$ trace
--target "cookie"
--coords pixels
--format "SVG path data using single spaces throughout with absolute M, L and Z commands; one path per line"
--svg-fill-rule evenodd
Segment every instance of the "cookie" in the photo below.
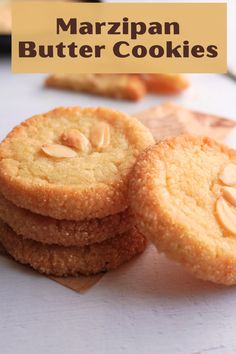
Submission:
M 59 220 L 33 213 L 25 209 L 17 207 L 14 204 L 7 200 L 0 194 L 0 218 L 12 228 L 17 235 L 21 235 L 25 238 L 48 244 L 55 244 L 65 246 L 78 246 L 82 247 L 94 243 L 101 242 L 110 238 L 114 237 L 114 234 L 121 234 L 131 229 L 132 227 L 132 218 L 130 213 L 127 209 L 123 212 L 100 219 L 95 219 L 80 221 Z
M 185 76 L 184 76 L 180 74 L 172 74 L 160 73 L 158 74 L 141 74 L 141 77 L 146 86 L 148 92 L 158 93 L 163 94 L 177 94 L 186 89 L 189 87 L 189 83 Z
M 147 149 L 139 158 L 134 168 L 130 184 L 130 203 L 138 230 L 153 241 L 159 251 L 163 252 L 171 258 L 179 262 L 199 278 L 222 284 L 231 285 L 236 284 L 236 151 L 229 148 L 208 138 L 195 137 L 190 135 L 184 135 L 164 141 Z
M 7 252 L 16 260 L 23 264 L 27 264 L 39 272 L 56 276 L 60 276 L 75 275 L 80 273 L 85 275 L 98 273 L 114 269 L 132 258 L 139 253 L 143 252 L 146 246 L 146 239 L 135 230 L 123 234 L 106 241 L 89 246 L 81 247 L 65 247 L 54 245 L 44 245 L 36 241 L 23 239 L 18 236 L 4 223 L 0 221 L 0 240 Z
M 137 75 L 119 74 L 56 74 L 48 77 L 46 81 L 46 86 L 77 91 L 85 92 L 102 96 L 106 97 L 110 97 L 118 99 L 124 99 L 134 101 L 140 100 L 144 96 L 146 92 L 146 86 L 143 82 Z
M 12 131 L 0 145 L 0 191 L 5 197 L 16 205 L 36 213 L 52 217 L 57 219 L 78 220 L 101 218 L 124 211 L 128 205 L 127 195 L 128 191 L 128 181 L 131 170 L 140 152 L 154 142 L 152 135 L 139 121 L 124 114 L 104 108 L 91 108 L 83 109 L 75 107 L 73 108 L 59 108 L 44 114 L 32 117 L 15 128 Z

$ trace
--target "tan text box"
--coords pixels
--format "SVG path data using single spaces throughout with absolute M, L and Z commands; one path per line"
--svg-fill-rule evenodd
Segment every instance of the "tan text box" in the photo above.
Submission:
M 12 64 L 13 72 L 82 73 L 134 73 L 179 72 L 226 72 L 226 19 L 227 5 L 223 3 L 144 3 L 112 3 L 108 4 L 70 3 L 51 3 L 39 2 L 33 3 L 22 2 L 13 4 L 13 41 Z

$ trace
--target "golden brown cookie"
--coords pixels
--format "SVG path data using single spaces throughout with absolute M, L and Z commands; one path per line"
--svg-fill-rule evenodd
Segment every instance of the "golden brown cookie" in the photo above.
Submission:
M 18 236 L 4 223 L 0 221 L 0 240 L 7 252 L 16 260 L 23 264 L 27 264 L 42 273 L 60 276 L 75 275 L 79 273 L 88 275 L 111 270 L 116 268 L 144 250 L 146 246 L 146 239 L 135 230 L 123 234 L 106 241 L 89 246 L 81 247 L 65 247 L 53 245 L 44 245 L 36 241 L 23 239 Z
M 72 108 L 59 108 L 44 114 L 33 117 L 16 127 L 12 131 L 0 145 L 0 190 L 5 197 L 16 205 L 40 214 L 58 219 L 79 220 L 104 217 L 124 211 L 128 205 L 127 196 L 129 175 L 139 153 L 154 142 L 152 135 L 139 121 L 124 114 L 105 108 L 91 108 L 83 109 L 76 107 Z
M 147 91 L 150 92 L 164 94 L 177 94 L 186 89 L 189 87 L 189 83 L 185 76 L 180 74 L 172 74 L 161 73 L 157 74 L 142 74 L 140 75 L 147 88 Z
M 185 135 L 164 141 L 147 149 L 139 158 L 134 168 L 130 184 L 130 202 L 138 230 L 153 241 L 159 251 L 164 252 L 171 258 L 182 264 L 199 278 L 228 285 L 236 284 L 236 152 L 231 149 L 208 138 L 195 137 L 190 135 Z
M 0 194 L 0 218 L 12 228 L 17 235 L 21 235 L 25 238 L 48 244 L 55 244 L 65 246 L 76 246 L 83 247 L 83 246 L 103 241 L 125 232 L 132 228 L 132 218 L 130 213 L 127 209 L 123 212 L 100 219 L 94 219 L 82 221 L 59 220 L 33 213 L 28 210 L 15 206 L 14 204 L 7 200 Z
M 125 99 L 135 101 L 139 100 L 145 95 L 146 91 L 146 87 L 142 80 L 138 76 L 134 75 L 122 74 L 56 74 L 48 77 L 46 81 L 46 86 L 77 91 L 85 92 L 102 96 L 115 98 L 118 99 Z

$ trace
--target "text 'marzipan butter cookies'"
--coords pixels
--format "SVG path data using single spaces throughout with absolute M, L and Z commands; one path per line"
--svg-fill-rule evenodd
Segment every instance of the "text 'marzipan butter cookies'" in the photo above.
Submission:
M 164 141 L 149 148 L 141 154 L 134 168 L 130 183 L 130 204 L 139 231 L 153 241 L 159 251 L 164 252 L 171 258 L 179 262 L 199 278 L 223 284 L 230 285 L 236 284 L 236 151 L 229 148 L 208 138 L 201 138 L 188 135 L 184 135 Z
M 17 206 L 55 219 L 80 220 L 95 218 L 101 218 L 124 211 L 127 207 L 128 180 L 133 166 L 140 152 L 154 142 L 152 135 L 139 121 L 124 114 L 104 108 L 91 108 L 83 109 L 77 107 L 73 108 L 59 108 L 44 114 L 35 116 L 27 120 L 15 128 L 0 145 L 0 191 L 6 198 Z

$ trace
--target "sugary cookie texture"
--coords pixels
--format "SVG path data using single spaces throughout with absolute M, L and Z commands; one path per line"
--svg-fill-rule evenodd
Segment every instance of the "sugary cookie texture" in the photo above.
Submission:
M 133 220 L 131 214 L 128 209 L 120 213 L 114 215 L 110 215 L 104 218 L 79 221 L 59 220 L 33 213 L 31 211 L 15 206 L 14 204 L 7 200 L 0 194 L 0 217 L 5 223 L 9 225 L 16 234 L 27 239 L 30 239 L 47 244 L 54 244 L 68 247 L 69 246 L 75 246 L 84 247 L 84 246 L 100 242 L 113 238 L 115 235 L 119 235 L 131 229 L 133 224 Z
M 230 285 L 236 284 L 236 152 L 233 150 L 210 139 L 185 135 L 164 141 L 151 147 L 141 154 L 134 168 L 130 183 L 130 204 L 135 217 L 135 221 L 139 231 L 151 239 L 159 251 L 164 252 L 171 258 L 181 263 L 199 278 L 223 284 Z
M 80 273 L 85 275 L 98 273 L 114 269 L 129 260 L 136 255 L 144 251 L 146 244 L 146 239 L 134 229 L 119 236 L 106 241 L 89 246 L 81 247 L 65 247 L 54 245 L 44 245 L 39 242 L 24 239 L 16 235 L 7 225 L 0 221 L 0 239 L 6 251 L 16 260 L 23 264 L 27 264 L 42 273 L 58 276 L 76 275 Z
M 92 108 L 82 109 L 78 107 L 72 108 L 59 108 L 44 114 L 35 116 L 27 120 L 15 128 L 0 145 L 0 190 L 4 196 L 18 206 L 40 214 L 59 219 L 79 220 L 103 217 L 123 211 L 128 205 L 127 199 L 128 181 L 131 169 L 141 151 L 154 142 L 152 135 L 139 121 L 124 114 L 104 108 Z

